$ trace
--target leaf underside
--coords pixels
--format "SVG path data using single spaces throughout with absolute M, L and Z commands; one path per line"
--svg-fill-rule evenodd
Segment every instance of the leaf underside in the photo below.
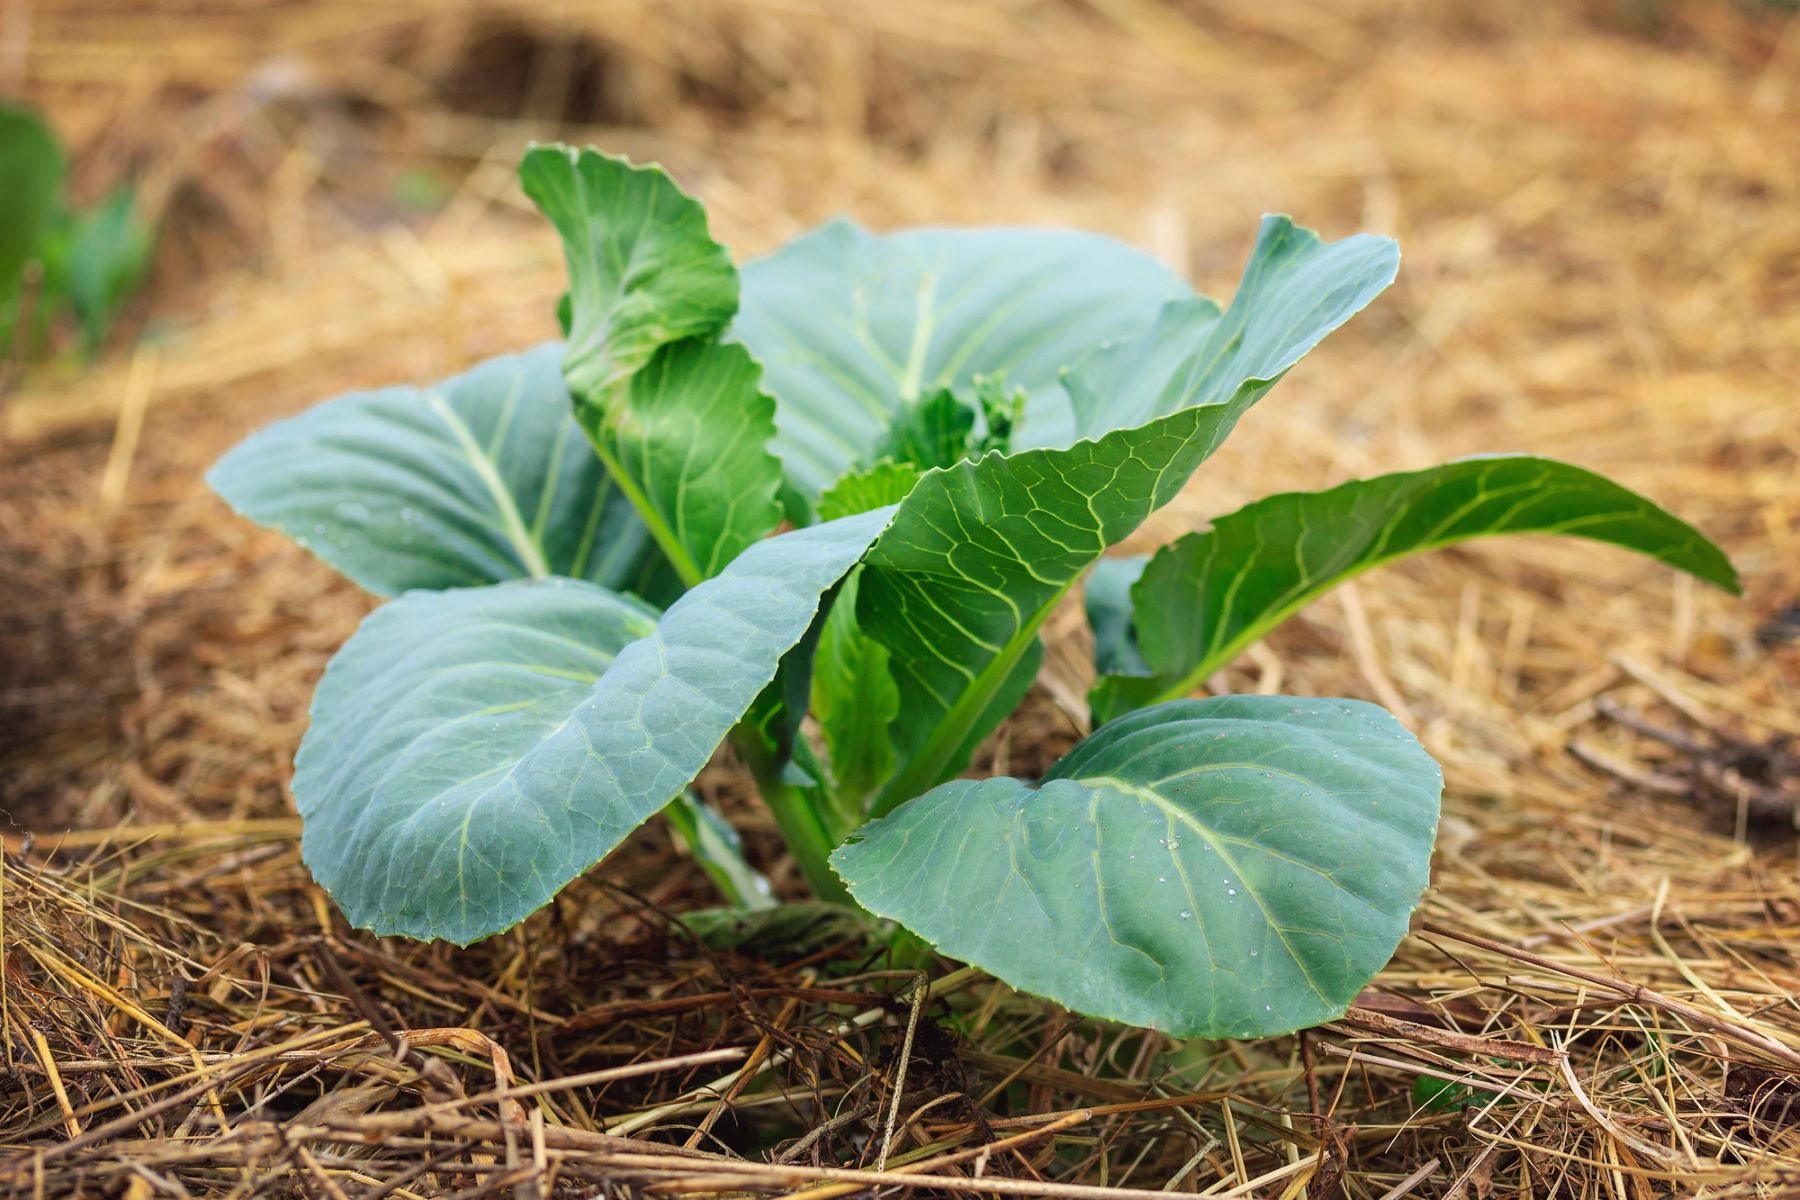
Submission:
M 1070 753 L 1038 788 L 1007 778 L 947 783 L 865 827 L 832 857 L 855 898 L 873 913 L 899 921 L 947 954 L 1076 1011 L 1187 1036 L 1255 1037 L 1307 1027 L 1339 1016 L 1393 953 L 1426 884 L 1442 783 L 1436 763 L 1386 711 L 1361 702 L 1237 696 L 1159 705 L 1103 727 Z
M 329 665 L 314 698 L 311 727 L 297 757 L 294 790 L 305 824 L 303 851 L 308 866 L 358 928 L 467 943 L 510 927 L 544 904 L 687 786 L 775 674 L 778 662 L 807 632 L 823 595 L 860 557 L 891 515 L 883 510 L 791 533 L 753 545 L 718 576 L 689 591 L 657 621 L 646 607 L 576 580 L 516 582 L 487 588 L 408 594 L 373 613 Z
M 226 454 L 207 474 L 210 486 L 247 518 L 284 532 L 371 593 L 391 596 L 412 588 L 445 589 L 551 574 L 586 579 L 618 590 L 632 587 L 656 557 L 644 527 L 607 475 L 573 418 L 560 370 L 562 347 L 554 343 L 494 359 L 428 388 L 398 387 L 346 395 L 261 430 Z
M 1191 691 L 1250 644 L 1336 584 L 1383 563 L 1486 535 L 1535 533 L 1562 534 L 1629 548 L 1732 592 L 1738 590 L 1735 572 L 1722 552 L 1701 533 L 1643 497 L 1580 467 L 1532 456 L 1490 456 L 1352 482 L 1322 492 L 1281 494 L 1263 499 L 1162 547 L 1131 586 L 1133 643 L 1117 641 L 1110 625 L 1104 648 L 1119 658 L 1089 697 L 1096 722 Z

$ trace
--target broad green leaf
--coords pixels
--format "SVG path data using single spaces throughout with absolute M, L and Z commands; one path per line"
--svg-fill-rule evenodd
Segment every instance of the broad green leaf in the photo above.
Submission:
M 542 145 L 529 150 L 519 170 L 525 191 L 561 233 L 570 274 L 569 335 L 564 371 L 582 427 L 681 578 L 690 585 L 715 575 L 742 550 L 771 531 L 781 520 L 781 464 L 768 447 L 775 434 L 775 402 L 761 391 L 761 368 L 741 346 L 716 340 L 737 307 L 737 275 L 724 249 L 710 238 L 703 209 L 660 169 L 589 151 Z
M 1494 456 L 1466 459 L 1426 470 L 1386 475 L 1318 492 L 1273 495 L 1215 521 L 1210 529 L 1186 535 L 1158 551 L 1132 589 L 1133 626 L 1143 665 L 1111 667 L 1089 698 L 1098 722 L 1137 707 L 1186 694 L 1295 612 L 1340 582 L 1394 559 L 1491 534 L 1560 533 L 1633 549 L 1735 593 L 1736 573 L 1721 551 L 1696 530 L 1645 498 L 1593 473 L 1565 463 L 1528 456 Z
M 1229 313 L 1185 300 L 1172 304 L 1145 339 L 1151 346 L 1124 345 L 1097 355 L 1099 376 L 1078 369 L 1068 379 L 1090 414 L 1102 396 L 1094 379 L 1107 380 L 1114 408 L 1142 422 L 1057 448 L 989 455 L 926 474 L 901 503 L 893 524 L 872 549 L 863 570 L 858 609 L 862 628 L 888 648 L 902 703 L 893 731 L 902 762 L 876 808 L 883 812 L 960 771 L 968 751 L 1031 682 L 1026 672 L 1042 621 L 1092 563 L 1174 495 L 1247 410 L 1302 354 L 1381 291 L 1394 276 L 1398 253 L 1391 241 L 1364 235 L 1329 244 L 1282 218 L 1268 218 Z M 1138 379 L 1113 369 L 1117 361 L 1160 356 L 1167 343 L 1198 356 L 1176 371 Z
M 733 907 L 742 910 L 759 910 L 773 908 L 775 903 L 769 881 L 744 860 L 741 839 L 737 832 L 716 810 L 688 790 L 674 799 L 663 812 L 667 821 L 709 878 Z
M 40 240 L 57 212 L 65 170 L 64 156 L 53 133 L 38 115 L 22 107 L 0 103 L 0 297 L 12 295 L 26 264 L 35 256 Z
M 836 220 L 743 269 L 743 304 L 732 331 L 763 362 L 769 389 L 778 399 L 776 450 L 795 489 L 809 503 L 849 469 L 874 461 L 899 411 L 944 387 L 964 391 L 978 375 L 1004 373 L 1009 385 L 1026 389 L 1033 404 L 1066 408 L 1058 373 L 1106 341 L 1135 335 L 1147 328 L 1164 301 L 1190 293 L 1179 277 L 1149 256 L 1108 238 L 1066 230 L 918 228 L 881 237 Z
M 921 470 L 910 462 L 881 461 L 869 467 L 853 471 L 838 480 L 819 497 L 817 506 L 819 519 L 828 520 L 897 503 L 913 488 L 921 474 Z
M 1131 590 L 1141 576 L 1149 560 L 1147 556 L 1101 558 L 1095 565 L 1084 583 L 1084 608 L 1094 639 L 1095 668 L 1103 674 L 1144 674 L 1148 670 L 1137 647 L 1131 604 Z
M 863 828 L 832 861 L 861 905 L 905 925 L 949 955 L 1074 1010 L 1185 1036 L 1254 1037 L 1310 1026 L 1339 1016 L 1391 956 L 1426 885 L 1442 781 L 1436 763 L 1388 713 L 1364 702 L 1234 696 L 1159 705 L 1103 727 L 1072 751 L 1038 787 L 1007 778 L 947 783 Z
M 303 857 L 356 927 L 465 944 L 508 928 L 536 910 L 686 788 L 808 630 L 823 594 L 855 563 L 892 514 L 884 510 L 771 538 L 746 550 L 723 573 L 689 591 L 658 619 L 646 606 L 573 580 L 519 581 L 481 588 L 409 593 L 372 614 L 328 666 L 313 700 L 311 725 L 297 757 L 293 788 L 304 822 Z
M 263 429 L 232 450 L 209 471 L 208 484 L 244 516 L 283 531 L 372 593 L 391 596 L 412 588 L 443 589 L 557 574 L 586 579 L 616 589 L 634 588 L 656 557 L 647 533 L 594 454 L 573 417 L 560 371 L 561 346 L 548 344 L 520 354 L 501 356 L 428 388 L 398 387 L 346 395 Z
M 674 342 L 714 334 L 728 323 L 737 307 L 737 276 L 727 251 L 710 237 L 703 206 L 685 194 L 659 165 L 635 166 L 624 158 L 558 145 L 533 145 L 524 155 L 519 170 L 523 190 L 561 234 L 570 275 L 570 320 L 565 368 L 571 390 L 581 397 L 611 391 L 645 365 L 659 348 Z
M 851 573 L 826 620 L 813 663 L 811 709 L 823 735 L 836 796 L 845 810 L 860 819 L 867 801 L 891 774 L 895 761 L 888 728 L 898 713 L 899 694 L 890 673 L 888 650 L 861 632 L 856 615 L 857 572 Z
M 137 216 L 132 188 L 121 187 L 76 220 L 68 250 L 67 283 L 69 298 L 82 325 L 84 350 L 90 355 L 97 352 L 122 304 L 136 291 L 149 264 L 152 247 L 152 231 Z

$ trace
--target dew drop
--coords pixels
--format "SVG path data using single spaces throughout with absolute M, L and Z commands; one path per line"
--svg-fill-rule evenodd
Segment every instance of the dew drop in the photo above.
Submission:
M 1272 1011 L 1272 1006 L 1266 1003 L 1264 1007 L 1265 1012 Z
M 1236 889 L 1227 888 L 1227 896 L 1235 896 L 1237 893 Z
M 1158 883 L 1166 883 L 1167 881 L 1166 876 L 1159 875 L 1157 879 Z
M 1190 919 L 1192 916 L 1192 911 L 1184 909 L 1179 912 L 1179 917 L 1183 919 Z

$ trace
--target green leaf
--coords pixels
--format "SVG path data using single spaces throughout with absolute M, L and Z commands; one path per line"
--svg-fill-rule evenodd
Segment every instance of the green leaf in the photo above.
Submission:
M 712 882 L 731 905 L 740 910 L 759 910 L 773 908 L 775 903 L 769 881 L 744 860 L 741 839 L 736 830 L 714 809 L 690 791 L 684 791 L 663 812 L 669 824 Z
M 1458 1112 L 1471 1107 L 1482 1107 L 1500 1100 L 1499 1094 L 1469 1085 L 1431 1076 L 1419 1075 L 1414 1078 L 1411 1094 L 1413 1107 L 1417 1110 L 1436 1112 Z
M 1071 393 L 1085 396 L 1083 412 L 1096 412 L 1101 397 L 1096 378 L 1108 379 L 1113 408 L 1143 422 L 1060 447 L 990 455 L 926 474 L 901 503 L 893 524 L 872 549 L 862 575 L 858 616 L 865 630 L 889 649 L 902 704 L 893 731 L 903 764 L 882 792 L 878 813 L 935 785 L 962 769 L 967 753 L 1023 693 L 1040 624 L 1091 564 L 1173 496 L 1269 386 L 1306 351 L 1380 292 L 1394 276 L 1398 252 L 1390 240 L 1361 236 L 1330 244 L 1280 218 L 1268 218 L 1229 313 L 1185 300 L 1170 305 L 1140 347 L 1130 343 L 1097 355 L 1099 377 L 1080 369 L 1070 375 Z M 1196 356 L 1177 370 L 1134 379 L 1117 362 L 1168 358 L 1168 344 Z
M 889 655 L 885 648 L 861 632 L 856 616 L 857 573 L 851 573 L 825 622 L 814 661 L 811 708 L 824 737 L 836 797 L 855 824 L 864 814 L 866 801 L 890 776 L 896 761 L 887 728 L 898 714 L 899 694 L 889 671 Z
M 370 592 L 390 596 L 412 588 L 441 589 L 552 575 L 579 577 L 617 589 L 634 588 L 656 557 L 645 529 L 596 458 L 573 417 L 560 371 L 561 346 L 548 344 L 520 354 L 498 357 L 429 388 L 401 387 L 349 394 L 268 427 L 237 446 L 209 471 L 208 484 L 248 519 L 284 531 Z
M 969 455 L 975 422 L 975 410 L 965 404 L 948 388 L 941 388 L 915 403 L 904 407 L 895 416 L 882 452 L 884 458 L 911 464 L 922 470 L 949 466 Z
M 1013 387 L 1002 374 L 977 376 L 974 381 L 974 402 L 982 414 L 985 431 L 976 449 L 984 453 L 990 450 L 1006 450 L 1012 447 L 1015 434 L 1022 426 L 1029 397 L 1025 389 Z
M 686 788 L 806 632 L 823 594 L 857 561 L 891 514 L 876 512 L 787 534 L 752 546 L 718 576 L 689 591 L 657 621 L 647 607 L 585 583 L 567 580 L 520 581 L 476 589 L 410 593 L 374 612 L 331 662 L 314 697 L 311 726 L 298 754 L 293 788 L 305 825 L 302 850 L 308 866 L 357 927 L 466 944 L 505 929 L 532 913 Z
M 1071 752 L 1039 787 L 1006 778 L 947 783 L 865 827 L 832 858 L 856 899 L 872 912 L 899 921 L 947 954 L 1074 1010 L 1185 1036 L 1254 1037 L 1307 1027 L 1339 1016 L 1391 956 L 1425 887 L 1439 806 L 1442 774 L 1417 742 L 1385 711 L 1361 702 L 1236 696 L 1165 704 L 1104 726 Z
M 1283 216 L 1267 216 L 1231 307 L 1222 313 L 1215 302 L 1201 297 L 1167 304 L 1146 336 L 1106 347 L 1081 364 L 1067 381 L 1076 437 L 1093 438 L 1192 406 L 1248 405 L 1349 315 L 1359 311 L 1394 280 L 1400 255 L 1393 240 L 1361 233 L 1329 245 Z
M 570 270 L 569 339 L 563 368 L 580 420 L 605 464 L 685 583 L 713 577 L 744 548 L 770 532 L 781 521 L 781 464 L 767 447 L 775 432 L 775 403 L 760 390 L 761 368 L 741 346 L 716 341 L 737 306 L 737 276 L 724 249 L 711 239 L 701 205 L 683 193 L 659 166 L 641 167 L 593 151 L 541 145 L 528 151 L 520 170 L 525 191 L 559 230 Z
M 148 266 L 153 243 L 152 230 L 137 217 L 132 189 L 124 187 L 115 190 L 96 208 L 79 216 L 74 227 L 67 266 L 69 298 L 82 325 L 84 352 L 96 353 L 121 306 L 137 289 Z
M 645 365 L 659 348 L 674 342 L 714 334 L 728 323 L 737 307 L 737 276 L 727 251 L 710 237 L 703 206 L 685 194 L 659 165 L 637 166 L 622 158 L 560 145 L 534 145 L 527 150 L 519 169 L 523 190 L 560 232 L 569 269 L 571 313 L 565 368 L 571 390 L 581 397 L 609 393 Z
M 852 905 L 813 901 L 800 901 L 757 910 L 709 909 L 681 914 L 679 921 L 700 943 L 715 951 L 737 951 L 765 962 L 783 962 L 806 958 L 826 948 L 855 943 L 877 949 L 887 927 Z
M 849 470 L 876 458 L 898 411 L 943 388 L 966 389 L 977 375 L 1004 372 L 1010 384 L 1027 390 L 1034 405 L 1066 409 L 1058 373 L 1104 342 L 1137 334 L 1149 326 L 1163 301 L 1190 293 L 1175 274 L 1143 252 L 1094 234 L 1044 229 L 915 229 L 880 237 L 836 220 L 743 269 L 743 305 L 731 332 L 758 356 L 778 405 L 775 447 L 797 492 L 808 502 Z
M 773 401 L 759 390 L 760 368 L 740 346 L 689 339 L 660 350 L 605 410 L 583 399 L 577 406 L 577 416 L 628 495 L 635 497 L 640 513 L 688 584 L 716 575 L 746 547 L 766 536 L 780 523 L 780 463 L 766 448 L 773 431 Z
M 1139 706 L 1186 694 L 1302 607 L 1345 579 L 1395 559 L 1487 535 L 1529 533 L 1566 534 L 1636 550 L 1736 594 L 1737 577 L 1725 555 L 1699 532 L 1643 497 L 1582 468 L 1529 455 L 1470 458 L 1426 470 L 1386 475 L 1318 492 L 1273 495 L 1219 519 L 1206 531 L 1188 534 L 1158 551 L 1132 589 L 1133 623 L 1143 666 L 1113 666 L 1089 696 L 1096 720 L 1103 721 Z
M 855 470 L 839 479 L 818 498 L 818 519 L 828 520 L 897 503 L 911 491 L 921 475 L 921 470 L 910 462 L 896 462 L 884 460 L 866 468 Z
M 52 131 L 36 114 L 26 108 L 0 103 L 0 295 L 11 295 L 27 263 L 37 254 L 39 243 L 54 218 L 61 197 L 65 167 L 64 155 Z
M 1084 584 L 1084 608 L 1094 639 L 1094 656 L 1097 670 L 1103 673 L 1141 674 L 1148 672 L 1137 645 L 1131 605 L 1131 590 L 1141 576 L 1149 560 L 1147 556 L 1135 556 L 1103 558 L 1095 564 Z

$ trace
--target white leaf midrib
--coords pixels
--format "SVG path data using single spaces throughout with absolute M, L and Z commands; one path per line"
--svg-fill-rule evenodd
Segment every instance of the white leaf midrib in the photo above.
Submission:
M 500 476 L 496 464 L 481 449 L 468 425 L 440 394 L 434 391 L 427 394 L 427 404 L 452 433 L 465 459 L 488 491 L 500 516 L 506 537 L 532 578 L 547 578 L 551 573 L 542 548 L 526 527 L 513 496 Z

